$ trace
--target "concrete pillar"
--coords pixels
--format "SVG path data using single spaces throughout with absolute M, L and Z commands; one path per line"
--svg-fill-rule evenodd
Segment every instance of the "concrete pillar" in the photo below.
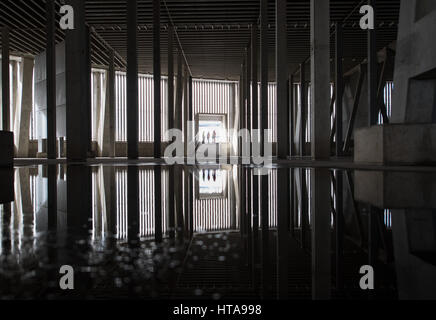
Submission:
M 66 31 L 66 114 L 67 136 L 67 159 L 70 161 L 84 161 L 88 158 L 90 123 L 88 120 L 90 93 L 90 76 L 88 80 L 89 68 L 89 52 L 87 48 L 89 33 L 85 24 L 85 6 L 83 1 L 77 0 L 68 0 L 67 4 L 71 5 L 74 9 L 75 29 Z M 86 119 L 83 118 L 86 114 Z
M 412 0 L 401 2 L 400 16 L 394 78 L 395 88 L 393 95 L 393 102 L 392 119 L 391 123 L 400 124 L 411 124 L 436 123 L 436 82 L 434 74 L 436 67 L 436 46 L 434 42 L 434 34 L 428 30 L 435 30 L 436 26 L 436 2 L 431 0 Z
M 137 39 L 137 0 L 129 0 L 127 3 L 127 61 L 127 129 L 128 151 L 128 159 L 137 159 L 139 155 L 138 146 L 138 130 L 139 126 L 138 119 L 138 62 Z
M 9 54 L 9 30 L 6 26 L 2 30 L 2 119 L 3 131 L 10 131 L 10 89 L 9 68 L 10 59 Z
M 261 121 L 260 125 L 261 133 L 261 153 L 265 157 L 264 150 L 265 152 L 264 143 L 269 138 L 265 136 L 265 130 L 268 129 L 268 47 L 268 0 L 261 0 L 260 5 L 260 80 L 261 84 L 260 93 L 261 103 L 260 107 Z M 261 184 L 261 192 L 262 196 L 261 203 L 261 215 L 262 237 L 262 279 L 264 290 L 263 294 L 267 297 L 271 289 L 271 284 L 269 248 L 269 218 L 268 214 L 269 210 L 268 192 L 269 186 L 269 174 L 260 176 Z
M 174 33 L 173 26 L 169 24 L 168 31 L 168 118 L 168 125 L 169 129 L 174 129 L 174 50 L 173 43 L 174 37 Z M 170 198 L 168 202 L 169 228 L 169 237 L 174 240 L 175 237 L 175 218 L 174 189 L 175 191 L 173 180 L 174 182 L 175 176 L 174 168 L 172 165 L 169 169 L 169 173 L 168 194 Z M 169 142 L 174 142 L 174 138 L 173 140 Z
M 330 174 L 329 170 L 323 169 L 313 169 L 311 172 L 311 213 L 311 231 L 312 239 L 311 243 L 312 247 L 312 295 L 313 299 L 329 299 L 331 295 L 331 222 L 330 199 Z
M 281 159 L 286 159 L 289 155 L 289 143 L 288 102 L 288 88 L 287 57 L 288 53 L 287 42 L 287 29 L 286 25 L 287 13 L 287 1 L 276 0 L 276 65 L 277 115 L 277 133 L 278 131 L 277 143 L 278 157 Z
M 287 31 L 286 27 L 287 11 L 287 5 L 286 1 L 276 0 L 276 66 L 277 100 L 277 126 L 278 132 L 277 143 L 278 155 L 279 159 L 286 159 L 289 155 L 289 148 L 288 99 L 287 50 Z M 278 169 L 277 176 L 277 189 L 280 190 L 277 196 L 277 226 L 278 230 L 277 243 L 277 290 L 279 299 L 286 299 L 288 296 L 288 255 L 289 231 L 288 218 L 290 210 L 289 192 L 289 173 L 288 169 Z
M 21 107 L 18 114 L 16 116 L 18 119 L 17 124 L 15 128 L 17 139 L 16 143 L 17 151 L 16 156 L 20 158 L 24 158 L 28 157 L 29 153 L 29 139 L 30 123 L 30 119 L 33 103 L 33 99 L 32 95 L 33 91 L 33 76 L 34 62 L 33 58 L 29 57 L 22 57 L 22 88 Z
M 251 88 L 251 80 L 252 82 L 251 75 L 252 77 L 251 69 L 252 65 L 251 60 L 252 56 L 251 55 L 251 46 L 248 46 L 246 52 L 246 107 L 246 127 L 249 131 L 251 134 L 252 130 L 252 109 Z M 249 137 L 248 137 L 250 145 L 250 151 L 249 155 L 251 160 L 252 148 L 251 138 Z
M 178 58 L 177 65 L 178 63 L 177 78 L 176 98 L 175 113 L 175 120 L 176 128 L 180 130 L 182 130 L 183 125 L 182 124 L 182 118 L 181 113 L 183 106 L 183 70 L 182 55 L 181 50 L 179 47 L 178 54 Z
M 115 156 L 115 140 L 116 118 L 116 92 L 115 83 L 116 79 L 115 66 L 115 53 L 113 49 L 110 49 L 109 54 L 109 66 L 106 79 L 106 98 L 105 115 L 104 122 L 103 145 L 103 156 L 114 158 Z
M 328 159 L 330 156 L 330 145 L 329 141 L 330 131 L 330 112 L 329 107 L 331 98 L 330 91 L 330 0 L 311 0 L 311 95 L 311 119 L 312 127 L 311 139 L 312 159 Z
M 306 127 L 307 121 L 307 93 L 306 78 L 306 74 L 305 61 L 300 66 L 300 123 L 299 152 L 301 157 L 306 156 L 306 131 L 307 125 Z
M 343 94 L 344 90 L 343 71 L 343 32 L 341 23 L 336 23 L 335 26 L 336 32 L 335 45 L 336 49 L 335 62 L 335 73 L 336 107 L 336 156 L 338 157 L 342 155 L 343 145 Z
M 188 89 L 189 76 L 187 67 L 184 63 L 184 68 L 183 89 L 183 122 L 184 144 L 184 153 L 185 157 L 187 157 L 188 147 L 187 142 L 188 144 L 188 94 L 189 96 Z
M 93 105 L 95 108 L 95 116 L 93 120 L 94 121 L 93 125 L 96 131 L 97 149 L 97 155 L 100 156 L 102 155 L 102 147 L 103 149 L 102 140 L 103 134 L 104 118 L 102 119 L 102 115 L 104 116 L 105 106 L 102 105 L 101 80 L 102 76 L 100 72 L 96 72 L 92 74 L 93 91 L 93 95 L 92 97 L 93 101 Z
M 47 20 L 46 29 L 46 63 L 47 81 L 46 85 L 47 107 L 47 159 L 56 159 L 57 157 L 56 139 L 57 135 L 56 126 L 56 52 L 55 35 L 56 31 L 55 18 L 55 0 L 46 1 L 46 16 Z
M 256 23 L 251 29 L 251 59 L 252 67 L 251 65 L 252 91 L 252 130 L 259 130 L 259 120 L 258 81 L 258 49 L 258 27 Z M 253 240 L 254 246 L 257 242 L 258 231 L 259 223 L 259 176 L 253 174 L 253 206 L 252 210 L 253 218 Z M 259 135 L 252 135 L 253 142 L 259 142 Z
M 368 32 L 367 56 L 368 64 L 368 96 L 369 120 L 368 126 L 372 126 L 378 124 L 378 119 L 379 109 L 377 105 L 378 78 L 378 60 L 377 53 L 376 30 L 377 26 L 375 29 L 368 29 L 367 34 Z M 376 0 L 368 0 L 368 5 L 371 5 L 374 9 L 374 21 L 376 27 L 376 15 L 377 11 L 375 5 Z
M 161 158 L 161 68 L 160 45 L 160 0 L 153 0 L 153 66 L 154 88 L 154 158 Z

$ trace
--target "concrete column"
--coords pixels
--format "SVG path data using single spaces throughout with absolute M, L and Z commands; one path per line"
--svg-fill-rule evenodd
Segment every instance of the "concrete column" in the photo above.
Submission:
M 294 104 L 294 77 L 292 74 L 289 79 L 288 92 L 288 107 L 289 113 L 288 117 L 289 121 L 289 155 L 294 157 L 295 153 L 294 143 L 295 133 L 295 125 Z
M 276 0 L 276 78 L 277 88 L 276 86 L 277 94 L 277 128 L 278 132 L 277 143 L 278 157 L 281 159 L 286 159 L 289 155 L 289 137 L 288 108 L 289 110 L 288 101 L 288 88 L 287 57 L 288 53 L 287 42 L 287 29 L 286 25 L 287 13 L 287 1 Z
M 10 131 L 10 89 L 9 68 L 10 59 L 9 54 L 9 30 L 6 26 L 2 30 L 2 119 L 3 131 Z
M 154 88 L 154 158 L 159 159 L 161 156 L 161 68 L 160 45 L 160 0 L 153 0 L 153 66 Z
M 56 126 L 56 52 L 55 35 L 56 31 L 55 18 L 55 0 L 48 0 L 46 3 L 46 16 L 47 20 L 46 29 L 46 63 L 47 81 L 46 85 L 47 103 L 47 159 L 56 159 L 57 157 L 56 139 L 57 135 Z
M 260 94 L 260 107 L 261 121 L 260 125 L 261 133 L 261 144 L 262 156 L 264 149 L 264 142 L 267 138 L 264 131 L 268 129 L 268 66 L 268 0 L 261 0 L 260 7 L 260 14 L 261 18 L 260 29 L 260 79 L 261 83 Z
M 188 79 L 188 121 L 192 123 L 194 121 L 193 108 L 193 81 L 192 76 L 189 76 Z M 191 143 L 192 141 L 195 145 L 195 141 L 194 130 L 192 127 L 188 127 L 188 141 L 186 142 Z M 188 151 L 187 156 L 190 158 L 195 158 L 195 148 L 188 148 Z M 191 176 L 192 178 L 192 173 Z
M 22 88 L 21 109 L 19 114 L 17 115 L 18 119 L 16 128 L 15 128 L 18 138 L 16 142 L 17 152 L 17 157 L 22 158 L 28 157 L 29 153 L 29 142 L 30 120 L 31 113 L 33 100 L 32 101 L 33 85 L 33 76 L 34 62 L 33 58 L 27 57 L 23 57 L 22 62 Z
M 330 10 L 330 0 L 311 0 L 311 95 L 311 119 L 312 127 L 311 139 L 312 159 L 328 159 L 330 156 L 330 146 L 329 142 L 330 130 L 330 112 L 329 108 L 330 102 Z
M 278 131 L 277 144 L 278 155 L 279 159 L 287 159 L 289 153 L 288 94 L 287 55 L 287 31 L 286 27 L 287 11 L 287 5 L 286 1 L 276 0 L 276 61 L 277 105 L 277 127 Z M 288 296 L 288 251 L 289 233 L 288 218 L 290 210 L 289 192 L 289 173 L 288 169 L 278 169 L 277 176 L 277 187 L 279 191 L 277 201 L 277 225 L 278 229 L 277 244 L 277 290 L 279 299 L 286 299 Z
M 343 32 L 341 23 L 336 23 L 335 26 L 336 32 L 335 45 L 336 49 L 335 62 L 335 70 L 336 110 L 336 157 L 342 156 L 343 144 L 343 94 L 344 90 L 343 71 Z
M 305 61 L 300 66 L 300 123 L 299 152 L 301 157 L 305 156 L 306 152 L 306 139 L 305 132 L 306 134 L 307 114 L 307 93 L 306 78 L 306 74 Z
M 260 125 L 261 133 L 261 152 L 264 156 L 264 143 L 267 139 L 264 132 L 268 127 L 268 45 L 268 0 L 261 0 L 260 5 L 260 76 L 261 86 L 260 93 L 261 103 L 260 107 L 261 121 Z M 262 237 L 262 279 L 264 290 L 264 296 L 268 297 L 271 289 L 271 283 L 269 247 L 269 218 L 268 214 L 269 210 L 268 192 L 269 184 L 269 174 L 260 176 L 261 184 L 261 215 Z
M 311 229 L 312 239 L 311 243 L 312 247 L 312 295 L 313 299 L 329 299 L 331 295 L 331 229 L 330 192 L 330 174 L 329 170 L 323 169 L 313 169 L 311 172 L 311 187 L 312 191 L 311 202 Z
M 138 121 L 138 63 L 137 40 L 137 0 L 129 0 L 127 3 L 127 61 L 127 129 L 128 151 L 128 159 L 137 159 L 139 155 L 138 146 L 138 130 L 139 126 Z
M 172 25 L 169 25 L 168 28 L 168 98 L 168 123 L 169 129 L 174 129 L 174 49 L 173 51 L 174 30 Z
M 246 124 L 247 122 L 246 127 L 249 131 L 251 134 L 252 130 L 252 111 L 251 90 L 251 75 L 252 77 L 251 69 L 252 65 L 251 60 L 252 56 L 251 55 L 251 46 L 247 46 L 246 57 L 246 107 Z M 250 151 L 249 155 L 251 160 L 252 149 L 251 145 L 251 137 L 248 137 L 250 144 Z
M 177 129 L 182 130 L 182 118 L 181 114 L 183 101 L 183 71 L 182 56 L 181 49 L 179 48 L 177 65 L 178 63 L 177 78 L 176 99 L 175 119 L 176 127 Z
M 174 51 L 173 45 L 174 33 L 173 26 L 169 24 L 168 31 L 168 118 L 168 125 L 169 129 L 174 129 Z M 169 237 L 174 240 L 175 234 L 175 218 L 174 189 L 175 191 L 173 180 L 174 182 L 175 176 L 174 168 L 172 165 L 169 169 L 169 175 L 168 194 L 170 198 L 168 202 L 169 228 Z M 174 142 L 174 138 L 173 140 L 169 142 Z
M 252 26 L 251 33 L 251 64 L 252 62 L 251 71 L 251 76 L 253 85 L 252 90 L 252 129 L 254 130 L 259 129 L 259 120 L 258 83 L 258 49 L 258 27 L 256 24 Z M 259 176 L 255 175 L 254 174 L 252 183 L 253 185 L 253 206 L 252 210 L 253 218 L 253 239 L 254 245 L 257 244 L 257 240 L 259 220 Z M 256 135 L 252 137 L 253 141 L 258 142 L 260 137 Z
M 115 85 L 116 78 L 115 67 L 115 53 L 113 49 L 110 49 L 109 54 L 109 68 L 107 73 L 106 90 L 107 94 L 105 116 L 105 120 L 103 140 L 103 156 L 115 157 L 115 140 L 116 118 L 116 90 Z
M 68 0 L 66 4 L 73 5 L 75 17 L 75 29 L 66 31 L 66 115 L 67 137 L 67 159 L 70 161 L 83 161 L 87 159 L 89 147 L 88 143 L 90 128 L 90 123 L 88 119 L 90 95 L 90 76 L 88 80 L 89 68 L 89 53 L 87 50 L 87 45 L 89 34 L 85 22 L 85 9 L 84 2 L 79 0 Z M 83 118 L 86 114 L 86 119 Z
M 184 153 L 185 157 L 187 157 L 188 147 L 187 143 L 188 141 L 188 94 L 189 96 L 188 90 L 188 86 L 189 78 L 188 69 L 186 65 L 184 65 L 184 69 L 183 88 L 183 117 L 184 121 L 183 122 L 184 144 Z
M 368 103 L 369 121 L 368 126 L 372 126 L 378 124 L 378 118 L 379 110 L 377 106 L 378 77 L 378 63 L 377 52 L 376 33 L 376 29 L 368 29 L 367 33 L 368 33 L 367 57 L 368 61 Z M 374 22 L 376 27 L 376 15 L 375 0 L 368 0 L 368 5 L 371 5 L 374 9 Z

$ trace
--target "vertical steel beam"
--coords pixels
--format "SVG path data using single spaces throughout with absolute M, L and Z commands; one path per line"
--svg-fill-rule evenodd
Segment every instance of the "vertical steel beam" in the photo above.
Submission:
M 109 54 L 109 60 L 108 79 L 107 83 L 108 87 L 108 93 L 109 101 L 108 105 L 109 109 L 109 157 L 115 157 L 116 155 L 115 139 L 116 121 L 116 86 L 115 81 L 116 83 L 115 62 L 115 54 L 114 49 L 110 49 Z
M 336 49 L 335 64 L 336 70 L 335 74 L 336 106 L 336 156 L 338 157 L 342 156 L 343 146 L 343 93 L 344 89 L 343 74 L 343 32 L 341 23 L 336 23 L 335 26 L 336 32 L 335 43 Z
M 90 146 L 89 136 L 91 131 L 90 124 L 90 81 L 91 81 L 89 65 L 89 49 L 88 45 L 89 35 L 89 31 L 85 23 L 85 6 L 83 1 L 77 0 L 69 0 L 65 3 L 74 7 L 75 29 L 66 31 L 66 116 L 67 138 L 67 157 L 69 161 L 83 161 L 87 159 Z
M 2 113 L 3 131 L 10 131 L 11 126 L 10 121 L 10 87 L 9 68 L 10 58 L 9 54 L 10 48 L 10 33 L 8 28 L 4 27 L 2 30 Z
M 328 107 L 331 101 L 330 76 L 330 0 L 325 0 L 321 1 L 311 0 L 311 98 L 311 107 L 310 111 L 311 127 L 311 155 L 314 160 L 330 158 L 331 149 L 329 141 L 331 126 L 330 111 Z
M 367 33 L 368 33 L 367 57 L 368 59 L 368 103 L 369 127 L 378 124 L 378 119 L 379 109 L 377 105 L 378 78 L 378 74 L 377 67 L 378 69 L 377 52 L 376 29 L 368 29 Z M 374 9 L 374 26 L 376 26 L 376 0 L 368 0 L 368 5 L 371 5 Z
M 127 129 L 128 151 L 128 159 L 137 159 L 139 155 L 138 146 L 138 126 L 139 128 L 138 119 L 138 61 L 137 38 L 137 0 L 129 0 L 127 3 Z
M 160 0 L 153 0 L 153 66 L 154 88 L 154 158 L 161 158 L 161 68 L 160 45 Z
M 46 85 L 47 103 L 47 159 L 57 159 L 56 140 L 57 136 L 56 129 L 56 60 L 55 37 L 56 28 L 55 23 L 55 4 L 54 0 L 48 0 L 46 3 L 46 17 L 47 21 L 46 28 L 46 63 L 47 81 Z

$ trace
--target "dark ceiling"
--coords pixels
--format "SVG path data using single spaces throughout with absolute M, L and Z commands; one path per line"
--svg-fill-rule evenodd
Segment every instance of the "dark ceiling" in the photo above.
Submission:
M 161 0 L 162 70 L 166 74 L 167 28 L 171 17 L 194 77 L 226 79 L 236 79 L 239 75 L 244 49 L 248 44 L 252 25 L 257 26 L 259 15 L 259 0 Z M 119 53 L 118 66 L 122 67 L 126 52 L 126 0 L 86 0 L 87 23 L 96 30 L 92 36 L 93 62 L 99 65 L 107 65 L 106 45 L 112 46 Z M 37 54 L 45 49 L 45 0 L 1 0 L 0 5 L 0 25 L 11 27 L 11 50 L 21 53 Z M 331 21 L 344 23 L 345 59 L 346 66 L 350 66 L 364 60 L 366 53 L 366 32 L 359 28 L 359 7 L 367 2 L 359 0 L 331 0 Z M 287 0 L 287 18 L 289 67 L 290 73 L 297 65 L 308 57 L 310 46 L 310 0 Z M 152 0 L 138 0 L 139 57 L 140 71 L 150 74 L 152 65 Z M 378 47 L 381 48 L 396 40 L 399 15 L 400 0 L 377 0 L 377 13 Z M 275 0 L 269 0 L 269 50 L 271 77 L 274 76 L 274 20 Z M 57 41 L 63 41 L 63 32 L 58 30 Z M 57 0 L 57 8 L 65 1 Z

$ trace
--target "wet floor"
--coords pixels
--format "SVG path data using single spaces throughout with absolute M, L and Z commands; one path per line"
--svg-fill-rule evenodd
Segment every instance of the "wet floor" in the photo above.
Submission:
M 55 165 L 0 169 L 0 299 L 45 299 L 170 298 L 226 299 L 230 298 L 293 299 L 399 299 L 436 298 L 436 172 L 380 171 L 318 169 L 274 167 L 262 176 L 254 168 L 238 166 L 211 166 L 189 167 L 101 165 L 88 166 L 70 165 Z M 72 266 L 74 290 L 62 290 L 61 266 Z M 363 266 L 371 266 L 373 273 L 360 271 Z M 373 290 L 363 290 L 371 287 L 371 273 L 374 279 Z

